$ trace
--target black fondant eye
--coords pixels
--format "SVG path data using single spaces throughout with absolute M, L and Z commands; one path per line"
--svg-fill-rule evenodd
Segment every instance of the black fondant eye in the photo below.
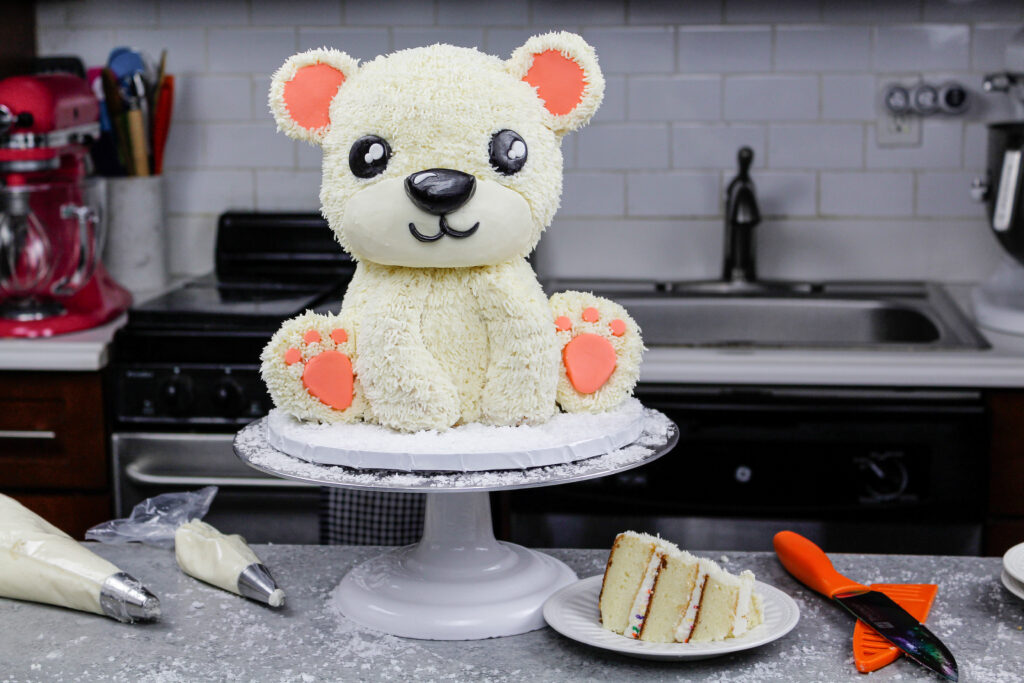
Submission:
M 500 131 L 493 135 L 489 145 L 490 163 L 498 172 L 504 175 L 512 175 L 519 172 L 525 165 L 528 153 L 526 144 L 522 137 L 514 131 L 506 129 Z
M 392 153 L 387 141 L 377 135 L 368 135 L 357 139 L 350 149 L 349 160 L 350 169 L 355 176 L 362 178 L 370 178 L 378 175 L 383 172 L 386 168 Z

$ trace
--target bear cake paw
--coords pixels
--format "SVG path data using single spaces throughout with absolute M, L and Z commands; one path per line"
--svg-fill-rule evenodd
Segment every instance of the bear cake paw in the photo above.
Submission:
M 552 296 L 550 302 L 562 360 L 557 390 L 557 402 L 566 412 L 598 412 L 613 408 L 629 396 L 637 382 L 643 346 L 639 328 L 622 306 L 611 301 L 583 292 L 563 292 Z
M 341 316 L 325 315 L 308 312 L 284 323 L 265 348 L 261 357 L 261 373 L 275 405 L 297 418 L 329 423 L 354 421 L 363 415 L 364 405 L 361 388 L 353 371 L 354 343 L 351 327 L 344 324 Z

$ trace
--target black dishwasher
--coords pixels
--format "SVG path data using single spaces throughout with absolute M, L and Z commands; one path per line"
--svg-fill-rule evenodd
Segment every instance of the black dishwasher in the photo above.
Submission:
M 681 437 L 676 448 L 651 465 L 605 478 L 569 485 L 509 493 L 504 501 L 511 540 L 529 545 L 555 547 L 607 547 L 617 532 L 628 528 L 660 534 L 688 548 L 707 550 L 770 550 L 773 533 L 788 528 L 808 536 L 832 552 L 980 554 L 987 480 L 987 422 L 981 393 L 961 390 L 654 385 L 638 386 L 637 397 L 646 405 L 664 412 L 680 426 Z

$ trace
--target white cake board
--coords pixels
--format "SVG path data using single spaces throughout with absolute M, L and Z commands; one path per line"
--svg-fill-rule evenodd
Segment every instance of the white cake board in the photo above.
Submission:
M 477 423 L 455 427 L 442 432 L 402 433 L 376 425 L 362 423 L 321 425 L 302 421 L 277 408 L 266 417 L 266 438 L 270 445 L 282 452 L 308 462 L 365 469 L 409 471 L 485 471 L 532 468 L 578 461 L 611 452 L 637 441 L 643 430 L 644 408 L 638 400 L 631 397 L 615 408 L 599 414 L 579 413 L 559 413 L 540 426 L 496 427 Z
M 512 635 L 544 627 L 542 607 L 549 595 L 578 579 L 568 566 L 546 554 L 494 539 L 488 491 L 545 486 L 605 476 L 651 462 L 672 448 L 678 440 L 678 428 L 663 415 L 645 408 L 642 433 L 634 444 L 581 462 L 502 472 L 409 473 L 377 470 L 370 471 L 305 462 L 279 452 L 266 441 L 265 418 L 242 429 L 234 440 L 235 452 L 246 464 L 278 476 L 326 485 L 378 490 L 427 492 L 424 533 L 419 543 L 381 554 L 351 569 L 334 592 L 333 601 L 344 616 L 360 625 L 403 637 L 439 640 L 466 640 Z M 504 449 L 514 449 L 514 443 L 505 441 Z

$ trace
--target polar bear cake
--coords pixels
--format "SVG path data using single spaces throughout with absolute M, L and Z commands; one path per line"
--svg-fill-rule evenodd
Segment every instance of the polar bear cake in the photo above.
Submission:
M 278 128 L 291 137 L 323 147 L 322 212 L 341 245 L 358 264 L 338 315 L 307 312 L 284 323 L 262 353 L 262 375 L 278 410 L 311 423 L 370 423 L 403 433 L 446 429 L 475 422 L 499 426 L 543 424 L 560 411 L 598 413 L 614 408 L 630 397 L 637 380 L 643 345 L 638 327 L 620 305 L 588 293 L 562 292 L 547 299 L 526 259 L 557 211 L 562 186 L 561 136 L 586 124 L 600 104 L 605 86 L 593 49 L 578 36 L 564 32 L 532 37 L 506 61 L 471 49 L 442 45 L 398 51 L 363 64 L 335 49 L 316 49 L 290 57 L 273 77 L 269 100 Z

